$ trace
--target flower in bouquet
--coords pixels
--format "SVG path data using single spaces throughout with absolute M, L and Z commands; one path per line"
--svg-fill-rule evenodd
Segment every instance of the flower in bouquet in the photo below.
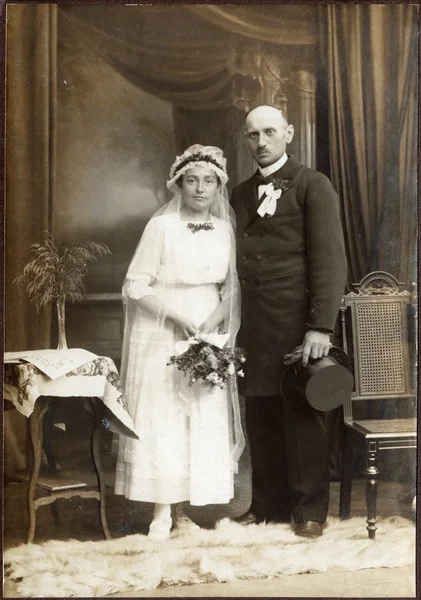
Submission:
M 174 365 L 185 374 L 189 387 L 198 381 L 210 389 L 225 388 L 230 381 L 234 381 L 242 366 L 245 361 L 245 355 L 243 350 L 237 347 L 226 347 L 229 335 L 209 334 L 199 334 L 184 341 L 176 343 L 176 354 L 170 357 L 168 365 Z

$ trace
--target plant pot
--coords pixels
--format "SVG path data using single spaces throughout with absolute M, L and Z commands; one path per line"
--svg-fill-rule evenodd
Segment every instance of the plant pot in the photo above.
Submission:
M 65 327 L 65 297 L 59 299 L 56 303 L 58 323 L 58 345 L 57 350 L 68 350 L 67 345 Z

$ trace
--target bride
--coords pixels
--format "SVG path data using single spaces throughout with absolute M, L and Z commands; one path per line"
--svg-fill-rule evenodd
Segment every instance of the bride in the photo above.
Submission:
M 194 505 L 219 504 L 228 503 L 234 494 L 233 475 L 244 446 L 236 384 L 232 383 L 225 389 L 210 390 L 199 383 L 189 387 L 183 373 L 167 362 L 175 352 L 175 343 L 196 334 L 223 331 L 230 334 L 228 344 L 234 344 L 240 321 L 240 296 L 235 264 L 235 248 L 233 222 L 228 202 L 226 161 L 220 148 L 196 144 L 187 149 L 172 165 L 167 186 L 175 196 L 152 217 L 145 229 L 129 267 L 123 287 L 126 321 L 122 357 L 122 376 L 131 413 L 139 441 L 120 436 L 115 492 L 132 500 L 155 503 L 154 515 L 148 535 L 155 540 L 168 539 L 172 525 L 171 506 L 187 501 Z M 178 520 L 197 527 L 178 509 Z

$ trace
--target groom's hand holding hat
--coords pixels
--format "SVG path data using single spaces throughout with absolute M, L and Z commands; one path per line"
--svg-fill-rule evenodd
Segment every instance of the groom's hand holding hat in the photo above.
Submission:
M 306 400 L 315 409 L 321 411 L 329 411 L 345 403 L 353 391 L 354 381 L 348 356 L 339 348 L 331 346 L 328 355 L 318 359 L 312 360 L 305 366 L 302 361 L 303 351 L 303 346 L 297 346 L 292 353 L 284 355 L 284 362 L 288 367 L 282 377 L 281 382 L 281 392 L 286 402 L 291 403 L 297 402 L 297 396 Z

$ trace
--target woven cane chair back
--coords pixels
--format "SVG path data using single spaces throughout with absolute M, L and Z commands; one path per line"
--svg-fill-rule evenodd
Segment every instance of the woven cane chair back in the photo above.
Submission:
M 411 302 L 411 294 L 392 275 L 378 271 L 369 274 L 358 284 L 354 284 L 354 289 L 344 297 L 343 311 L 349 310 L 350 315 L 351 335 L 346 331 L 345 318 L 343 313 L 343 336 L 345 349 L 353 358 L 355 389 L 345 410 L 345 420 L 352 420 L 352 401 L 394 398 L 411 398 L 414 394 L 411 385 L 408 345 L 408 307 Z

